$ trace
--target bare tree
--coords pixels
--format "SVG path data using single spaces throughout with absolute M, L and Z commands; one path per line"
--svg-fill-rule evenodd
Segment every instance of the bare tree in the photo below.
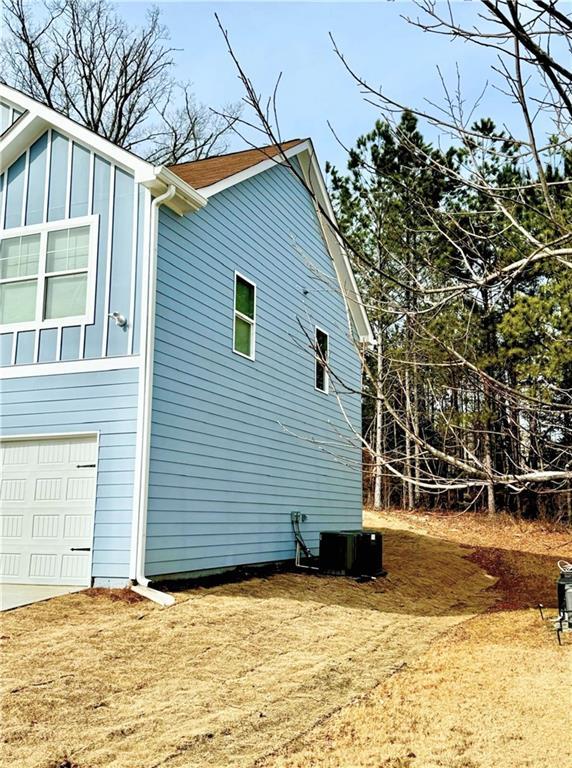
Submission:
M 332 221 L 312 188 L 291 165 L 315 201 L 320 215 L 346 246 L 360 275 L 366 303 L 380 339 L 389 331 L 404 341 L 372 354 L 362 352 L 365 396 L 378 424 L 362 433 L 360 426 L 347 422 L 354 442 L 361 444 L 375 471 L 374 494 L 379 504 L 383 477 L 404 485 L 401 497 L 408 505 L 445 500 L 469 505 L 483 502 L 491 514 L 500 505 L 519 511 L 530 505 L 537 510 L 548 497 L 557 513 L 570 499 L 572 466 L 572 331 L 567 320 L 572 311 L 572 72 L 572 32 L 570 19 L 552 2 L 483 2 L 477 24 L 466 29 L 455 22 L 453 5 L 425 1 L 418 5 L 424 16 L 408 21 L 431 33 L 448 35 L 491 50 L 493 69 L 509 104 L 516 104 L 522 129 L 497 128 L 491 120 L 477 120 L 486 93 L 469 109 L 463 97 L 460 77 L 452 89 L 442 78 L 443 102 L 410 106 L 374 87 L 352 68 L 334 41 L 334 50 L 366 100 L 378 107 L 390 133 L 407 151 L 409 164 L 422 163 L 450 190 L 437 204 L 414 184 L 407 185 L 408 203 L 424 228 L 411 224 L 403 230 L 404 249 L 391 248 L 371 209 L 361 221 L 352 213 L 348 223 Z M 245 102 L 253 117 L 238 123 L 259 130 L 272 144 L 280 141 L 275 94 L 264 104 L 221 28 L 245 89 Z M 436 130 L 456 155 L 456 162 L 448 162 L 442 153 L 412 139 L 400 122 L 405 110 Z M 359 206 L 371 207 L 370 179 L 379 174 L 377 157 L 349 153 Z M 549 278 L 554 291 L 542 320 L 530 312 Z M 342 411 L 347 386 L 333 369 L 330 374 Z M 517 332 L 498 309 L 509 305 L 512 319 L 520 313 L 522 321 Z M 412 178 L 403 164 L 394 173 L 395 187 Z M 502 351 L 515 332 L 521 337 L 511 341 L 517 356 Z M 367 290 L 375 281 L 382 290 Z
M 168 164 L 195 159 L 226 150 L 229 127 L 238 115 L 238 107 L 231 105 L 224 108 L 227 118 L 223 120 L 195 100 L 189 83 L 177 83 L 173 76 L 175 49 L 169 46 L 167 29 L 161 24 L 159 11 L 155 8 L 148 12 L 145 25 L 139 29 L 128 27 L 105 0 L 43 0 L 43 4 L 29 4 L 24 0 L 5 0 L 3 17 L 5 48 L 0 60 L 2 80 L 77 121 L 118 145 L 155 162 Z

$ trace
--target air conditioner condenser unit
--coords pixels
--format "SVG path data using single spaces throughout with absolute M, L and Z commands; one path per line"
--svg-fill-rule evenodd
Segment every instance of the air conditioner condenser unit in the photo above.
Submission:
M 385 575 L 383 567 L 382 534 L 378 532 L 372 533 L 361 531 L 325 531 L 320 533 L 319 562 L 319 570 L 324 574 L 358 577 L 375 577 Z

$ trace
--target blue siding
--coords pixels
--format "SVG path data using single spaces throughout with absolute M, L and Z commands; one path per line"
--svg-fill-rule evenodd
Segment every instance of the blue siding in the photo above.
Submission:
M 80 355 L 79 354 L 80 334 L 81 330 L 79 326 L 74 326 L 72 327 L 67 327 L 62 329 L 62 337 L 61 360 L 77 360 Z
M 351 436 L 333 393 L 327 396 L 314 389 L 314 358 L 303 329 L 313 338 L 315 324 L 329 332 L 332 368 L 348 387 L 360 390 L 360 364 L 351 341 L 345 306 L 339 291 L 332 289 L 336 274 L 323 240 L 311 200 L 295 177 L 285 168 L 275 168 L 214 196 L 203 211 L 180 219 L 162 208 L 160 215 L 158 280 L 147 551 L 147 572 L 149 576 L 214 568 L 294 557 L 290 512 L 297 509 L 309 515 L 304 530 L 311 545 L 316 546 L 320 529 L 361 527 L 361 448 L 348 442 Z M 234 269 L 257 283 L 257 322 L 256 361 L 251 361 L 232 353 Z M 344 403 L 355 426 L 360 424 L 360 400 L 355 396 L 344 396 Z
M 109 163 L 102 158 L 96 157 L 94 165 L 93 198 L 93 213 L 99 216 L 99 240 L 98 245 L 95 308 L 96 318 L 103 318 L 105 313 L 105 298 L 108 230 L 109 226 L 109 202 L 111 187 L 110 181 L 112 169 Z M 85 358 L 95 358 L 101 356 L 104 327 L 102 320 L 86 328 L 85 345 Z M 105 332 L 107 328 L 107 318 L 105 318 Z
M 137 368 L 101 372 L 44 376 L 5 380 L 1 382 L 2 419 L 1 430 L 4 436 L 14 435 L 57 434 L 69 432 L 99 432 L 99 452 L 94 535 L 93 576 L 102 579 L 128 579 L 135 457 L 138 375 Z
M 24 154 L 8 169 L 7 178 L 6 203 L 6 208 L 4 224 L 4 228 L 15 227 L 19 227 L 22 223 L 22 214 L 26 159 Z
M 141 187 L 136 190 L 133 177 L 82 145 L 51 129 L 45 133 L 0 176 L 0 201 L 6 195 L 5 229 L 67 219 L 69 201 L 69 219 L 95 214 L 98 218 L 99 226 L 94 322 L 81 329 L 64 327 L 61 359 L 66 360 L 138 353 L 140 332 L 139 328 L 142 263 L 146 256 L 143 252 L 143 234 L 146 221 L 145 213 L 150 203 L 149 195 Z M 45 329 L 33 333 L 40 336 L 32 345 L 32 353 L 37 350 L 37 359 L 29 359 L 29 354 L 17 356 L 16 364 L 56 361 L 58 351 L 53 343 L 51 329 Z M 119 328 L 108 319 L 108 313 L 115 310 L 127 315 L 129 322 L 129 330 Z M 9 365 L 11 361 L 0 355 L 1 365 Z M 85 337 L 85 345 L 79 342 Z
M 13 334 L 0 334 L 0 365 L 5 366 L 10 365 L 12 354 Z
M 29 160 L 29 173 L 26 216 L 25 224 L 30 225 L 39 223 L 43 221 L 44 213 L 45 179 L 47 151 L 47 134 L 45 134 L 34 143 L 30 149 Z
M 133 177 L 117 169 L 115 183 L 114 208 L 114 218 L 112 238 L 111 271 L 110 310 L 119 312 L 128 317 L 130 300 L 131 280 L 136 280 L 136 275 L 131 276 L 133 240 L 136 235 L 131 225 L 133 221 L 134 186 Z M 108 322 L 108 330 L 107 351 L 108 355 L 123 355 L 127 354 L 128 332 L 128 326 L 119 327 L 113 322 Z
M 56 360 L 57 338 L 57 329 L 45 329 L 40 332 L 38 362 L 52 362 Z
M 88 150 L 74 143 L 72 158 L 71 194 L 70 203 L 70 217 L 80 216 L 84 216 L 88 214 L 88 208 L 90 177 L 90 154 Z
M 35 333 L 32 331 L 22 331 L 17 334 L 16 357 L 16 364 L 28 364 L 33 361 L 33 357 L 35 338 Z
M 65 212 L 67 188 L 67 176 L 69 143 L 68 139 L 53 131 L 51 135 L 51 163 L 49 183 L 48 204 L 48 221 L 60 220 L 65 218 Z

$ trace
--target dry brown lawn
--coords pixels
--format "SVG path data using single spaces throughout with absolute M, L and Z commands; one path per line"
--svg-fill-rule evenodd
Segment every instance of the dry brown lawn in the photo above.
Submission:
M 20 768 L 153 768 L 300 767 L 379 768 L 555 768 L 569 752 L 571 641 L 561 648 L 531 606 L 540 601 L 554 607 L 554 563 L 570 549 L 570 535 L 529 525 L 491 524 L 473 517 L 366 516 L 366 525 L 384 530 L 387 578 L 370 583 L 287 572 L 211 587 L 178 591 L 176 606 L 164 610 L 150 603 L 113 600 L 108 593 L 78 593 L 4 614 L 1 621 L 2 697 L 2 738 L 0 764 Z

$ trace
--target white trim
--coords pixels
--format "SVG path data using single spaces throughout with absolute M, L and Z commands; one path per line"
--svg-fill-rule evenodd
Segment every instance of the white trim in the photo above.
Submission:
M 68 154 L 66 162 L 66 191 L 64 213 L 64 219 L 70 219 L 71 200 L 72 178 L 73 147 L 73 141 L 70 137 L 68 140 Z
M 36 312 L 34 320 L 17 323 L 8 323 L 0 325 L 0 333 L 5 333 L 48 328 L 58 328 L 79 325 L 83 323 L 93 323 L 95 308 L 95 294 L 97 251 L 99 220 L 99 215 L 87 216 L 42 223 L 21 227 L 5 229 L 0 233 L 0 241 L 16 237 L 40 234 L 40 253 L 38 270 L 34 275 L 12 278 L 7 278 L 0 280 L 0 284 L 6 284 L 12 282 L 37 281 Z M 47 236 L 49 232 L 57 230 L 73 229 L 89 225 L 89 251 L 87 268 L 68 270 L 52 274 L 61 275 L 87 272 L 86 301 L 86 312 L 82 315 L 48 319 L 43 317 L 43 305 L 45 294 L 46 273 L 45 268 L 47 256 Z
M 94 183 L 95 179 L 94 175 L 95 165 L 95 153 L 90 150 L 89 170 L 88 193 L 87 209 L 88 215 L 92 214 L 93 210 L 93 199 Z
M 86 143 L 107 159 L 122 166 L 126 170 L 133 172 L 139 172 L 148 175 L 151 164 L 139 158 L 135 155 L 121 148 L 87 128 L 36 100 L 15 89 L 0 82 L 0 98 L 12 101 L 19 109 L 23 108 L 31 118 L 38 121 L 42 124 L 39 128 L 40 133 L 50 124 L 59 131 Z M 8 138 L 8 132 L 1 138 Z
M 256 357 L 256 329 L 257 307 L 257 286 L 255 282 L 241 273 L 235 270 L 234 273 L 233 312 L 232 345 L 233 353 L 251 361 L 255 361 Z M 237 277 L 250 285 L 254 288 L 254 308 L 253 319 L 237 310 L 236 306 L 237 292 Z M 251 355 L 247 355 L 235 348 L 235 338 L 236 320 L 237 316 L 252 327 L 251 346 Z
M 335 221 L 335 216 L 311 140 L 305 140 L 291 148 L 214 184 L 199 189 L 200 193 L 207 199 L 214 195 L 243 181 L 278 165 L 284 165 L 287 160 L 299 155 L 303 174 L 307 184 L 317 197 L 320 204 L 326 211 L 330 220 Z M 360 341 L 373 345 L 374 337 L 347 253 L 338 234 L 327 225 L 315 204 L 315 208 L 328 250 L 333 261 L 348 315 L 348 324 L 352 318 Z
M 79 359 L 83 359 L 85 354 L 85 345 L 86 329 L 86 325 L 84 322 L 80 327 L 79 349 L 78 354 Z
M 315 347 L 314 352 L 314 389 L 318 392 L 327 395 L 329 394 L 329 376 L 328 369 L 330 353 L 330 337 L 329 333 L 315 324 L 314 335 L 314 343 Z M 318 346 L 318 342 L 317 335 L 319 332 L 325 335 L 327 340 L 326 356 L 325 365 L 318 356 L 317 350 Z M 324 365 L 324 380 L 325 388 L 322 389 L 316 385 L 316 377 L 318 364 Z
M 34 348 L 32 362 L 35 363 L 38 361 L 39 354 L 40 336 L 40 330 L 36 329 L 35 333 L 34 342 Z
M 114 219 L 115 188 L 116 178 L 116 166 L 112 165 L 110 171 L 110 180 L 108 208 L 108 225 L 106 249 L 106 270 L 104 300 L 103 332 L 102 335 L 102 349 L 101 354 L 104 358 L 107 353 L 109 331 L 110 327 L 109 309 L 111 291 L 112 255 Z
M 0 442 L 29 440 L 60 439 L 67 439 L 83 437 L 96 437 L 99 441 L 100 432 L 96 430 L 92 430 L 92 431 L 52 433 L 36 433 L 30 434 L 26 433 L 13 435 L 4 435 L 0 434 Z
M 8 169 L 2 170 L 2 173 L 4 178 L 3 195 L 1 203 L 0 216 L 0 230 L 4 229 L 5 216 L 7 207 L 8 176 Z
M 62 328 L 60 325 L 57 329 L 56 344 L 56 350 L 55 357 L 57 362 L 61 361 L 62 341 Z
M 264 159 L 252 166 L 212 184 L 199 189 L 200 193 L 208 199 L 222 191 L 274 167 L 285 164 L 286 160 L 291 158 L 305 151 L 309 151 L 311 147 L 310 141 L 306 140 L 283 152 L 278 153 L 272 157 Z
M 59 375 L 71 373 L 88 373 L 98 371 L 105 371 L 137 368 L 140 364 L 140 356 L 123 356 L 67 361 L 61 361 L 16 365 L 0 367 L 0 381 L 5 380 L 47 375 Z M 13 334 L 15 339 L 17 334 Z
M 76 122 L 17 90 L 0 82 L 0 98 L 15 103 L 24 113 L 0 138 L 0 154 L 6 167 L 12 164 L 26 148 L 51 126 L 71 140 L 83 145 L 122 169 L 134 175 L 135 181 L 147 187 L 156 195 L 161 194 L 172 185 L 176 191 L 175 196 L 168 201 L 167 205 L 180 215 L 205 206 L 207 200 L 192 187 L 163 166 L 154 166 Z
M 50 180 L 52 155 L 52 131 L 50 127 L 47 133 L 46 160 L 44 195 L 43 206 L 43 221 L 47 223 L 48 222 L 49 202 Z
M 17 347 L 17 343 L 18 333 L 17 331 L 12 334 L 13 338 L 12 340 L 11 361 L 11 365 L 14 366 L 16 365 Z

